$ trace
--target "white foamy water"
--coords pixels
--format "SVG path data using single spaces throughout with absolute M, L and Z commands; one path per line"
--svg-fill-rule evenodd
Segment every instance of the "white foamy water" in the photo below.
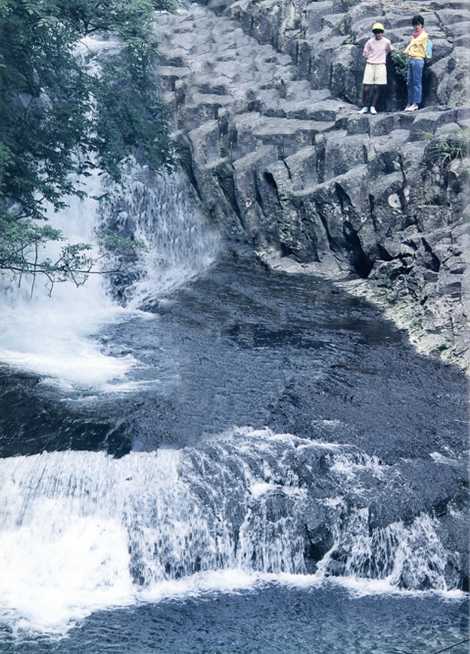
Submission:
M 197 276 L 214 261 L 218 240 L 205 226 L 200 211 L 193 206 L 191 197 L 181 178 L 152 177 L 153 187 L 147 188 L 143 182 L 132 181 L 119 196 L 115 191 L 115 201 L 127 207 L 126 216 L 133 223 L 135 235 L 145 244 L 139 261 L 140 279 L 129 292 L 130 304 L 126 310 L 111 299 L 107 289 L 107 282 L 103 275 L 93 273 L 81 287 L 69 282 L 56 284 L 51 295 L 47 279 L 38 276 L 31 296 L 32 278 L 24 276 L 21 287 L 17 288 L 17 280 L 3 279 L 0 288 L 0 362 L 49 377 L 65 385 L 98 388 L 105 391 L 130 387 L 125 380 L 127 372 L 138 363 L 130 356 L 114 356 L 104 351 L 97 337 L 102 328 L 115 321 L 138 315 L 138 307 L 144 299 L 166 294 Z M 82 201 L 71 197 L 69 207 L 61 212 L 50 214 L 50 224 L 61 231 L 68 243 L 90 243 L 94 257 L 99 255 L 96 230 L 101 219 L 97 198 L 103 191 L 99 175 L 96 171 L 87 181 L 85 189 L 89 197 Z M 58 244 L 50 242 L 42 254 L 54 258 L 60 249 Z M 108 261 L 94 268 L 95 272 L 105 271 L 114 265 Z
M 280 568 L 283 551 L 287 556 L 285 566 L 294 573 L 296 566 L 291 556 L 288 524 L 276 535 L 261 518 L 260 528 L 267 534 L 263 540 L 253 522 L 247 477 L 240 481 L 239 498 L 241 502 L 240 518 L 244 526 L 241 547 L 238 551 L 234 525 L 238 515 L 238 505 L 225 506 L 222 491 L 200 476 L 199 466 L 203 465 L 211 477 L 225 474 L 220 462 L 212 461 L 212 453 L 200 454 L 192 450 L 181 452 L 163 450 L 155 454 L 131 454 L 118 461 L 102 453 L 69 452 L 12 458 L 0 461 L 0 567 L 5 573 L 0 576 L 0 613 L 8 620 L 13 619 L 18 626 L 35 630 L 62 631 L 97 608 L 131 604 L 139 599 L 154 601 L 175 595 L 242 588 L 255 582 L 247 573 L 253 568 L 246 558 L 258 553 L 260 570 Z
M 203 212 L 186 176 L 181 170 L 171 174 L 156 175 L 134 164 L 130 164 L 124 177 L 124 192 L 110 193 L 105 210 L 113 215 L 118 227 L 126 235 L 130 230 L 140 244 L 139 256 L 135 268 L 139 274 L 138 279 L 125 293 L 130 307 L 137 308 L 145 302 L 168 294 L 192 280 L 209 268 L 216 258 L 221 244 L 219 235 L 206 221 Z
M 0 619 L 19 628 L 62 633 L 74 623 L 97 609 L 215 591 L 233 592 L 261 583 L 277 581 L 297 585 L 311 585 L 332 577 L 334 560 L 342 560 L 345 585 L 355 576 L 356 590 L 371 585 L 373 592 L 397 589 L 404 579 L 408 588 L 419 588 L 425 574 L 426 588 L 446 590 L 443 572 L 449 555 L 437 538 L 432 520 L 424 515 L 409 527 L 397 523 L 370 535 L 365 511 L 353 511 L 346 520 L 341 502 L 331 501 L 331 513 L 324 515 L 336 534 L 335 543 L 319 564 L 315 575 L 310 574 L 306 554 L 305 516 L 317 499 L 311 496 L 301 480 L 329 450 L 333 470 L 335 451 L 344 459 L 343 449 L 265 430 L 238 429 L 214 439 L 198 449 L 161 450 L 157 453 L 132 453 L 118 460 L 101 453 L 67 451 L 0 460 Z
M 409 525 L 405 525 L 400 520 L 382 528 L 369 529 L 369 508 L 356 509 L 348 516 L 337 538 L 332 554 L 337 550 L 341 551 L 344 561 L 342 575 L 348 579 L 365 579 L 372 580 L 381 588 L 400 588 L 431 589 L 445 591 L 449 589 L 446 574 L 446 567 L 453 563 L 458 568 L 458 554 L 447 551 L 436 532 L 436 522 L 427 514 L 418 515 Z
M 5 278 L 0 293 L 0 362 L 54 378 L 69 384 L 100 386 L 123 377 L 133 364 L 131 357 L 117 358 L 102 353 L 99 343 L 92 337 L 106 324 L 122 317 L 124 311 L 110 299 L 104 288 L 104 281 L 100 275 L 90 275 L 85 285 L 77 287 L 73 282 L 57 283 L 51 294 L 47 279 L 38 275 L 32 297 L 31 292 L 32 280 L 30 276 L 23 277 L 20 289 L 13 281 L 9 286 Z M 68 243 L 90 243 L 93 247 L 92 255 L 98 255 L 95 231 L 98 218 L 98 202 L 90 197 L 83 201 L 71 197 L 69 208 L 57 213 L 50 213 L 50 225 L 62 231 Z M 90 196 L 100 195 L 100 182 L 97 172 L 88 180 L 86 190 Z M 51 243 L 43 251 L 43 256 L 56 257 L 61 244 Z

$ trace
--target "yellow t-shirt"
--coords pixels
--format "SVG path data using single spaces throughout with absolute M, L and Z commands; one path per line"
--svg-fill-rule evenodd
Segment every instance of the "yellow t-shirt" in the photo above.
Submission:
M 416 38 L 412 37 L 410 42 L 405 49 L 405 53 L 411 58 L 420 59 L 426 59 L 427 48 L 428 34 L 423 30 Z

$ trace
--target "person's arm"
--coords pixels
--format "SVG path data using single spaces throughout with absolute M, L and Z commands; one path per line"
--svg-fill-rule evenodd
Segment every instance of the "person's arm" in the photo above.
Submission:
M 428 32 L 425 32 L 422 39 L 421 44 L 423 49 L 422 51 L 423 57 L 426 61 L 427 50 L 427 46 L 429 37 L 427 33 Z
M 368 40 L 365 45 L 363 51 L 363 57 L 367 59 L 369 57 L 370 51 L 370 40 Z
M 389 40 L 387 43 L 387 53 L 389 53 L 393 51 L 393 46 Z

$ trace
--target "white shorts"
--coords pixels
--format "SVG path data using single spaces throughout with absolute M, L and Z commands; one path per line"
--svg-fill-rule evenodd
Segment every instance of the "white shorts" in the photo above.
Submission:
M 387 70 L 385 64 L 374 64 L 366 63 L 363 80 L 363 85 L 387 85 Z

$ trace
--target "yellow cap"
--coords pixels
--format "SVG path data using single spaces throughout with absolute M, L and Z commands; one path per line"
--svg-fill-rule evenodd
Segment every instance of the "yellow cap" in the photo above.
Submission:
M 379 30 L 384 32 L 385 30 L 385 29 L 382 23 L 378 22 L 375 22 L 372 27 L 372 31 Z

